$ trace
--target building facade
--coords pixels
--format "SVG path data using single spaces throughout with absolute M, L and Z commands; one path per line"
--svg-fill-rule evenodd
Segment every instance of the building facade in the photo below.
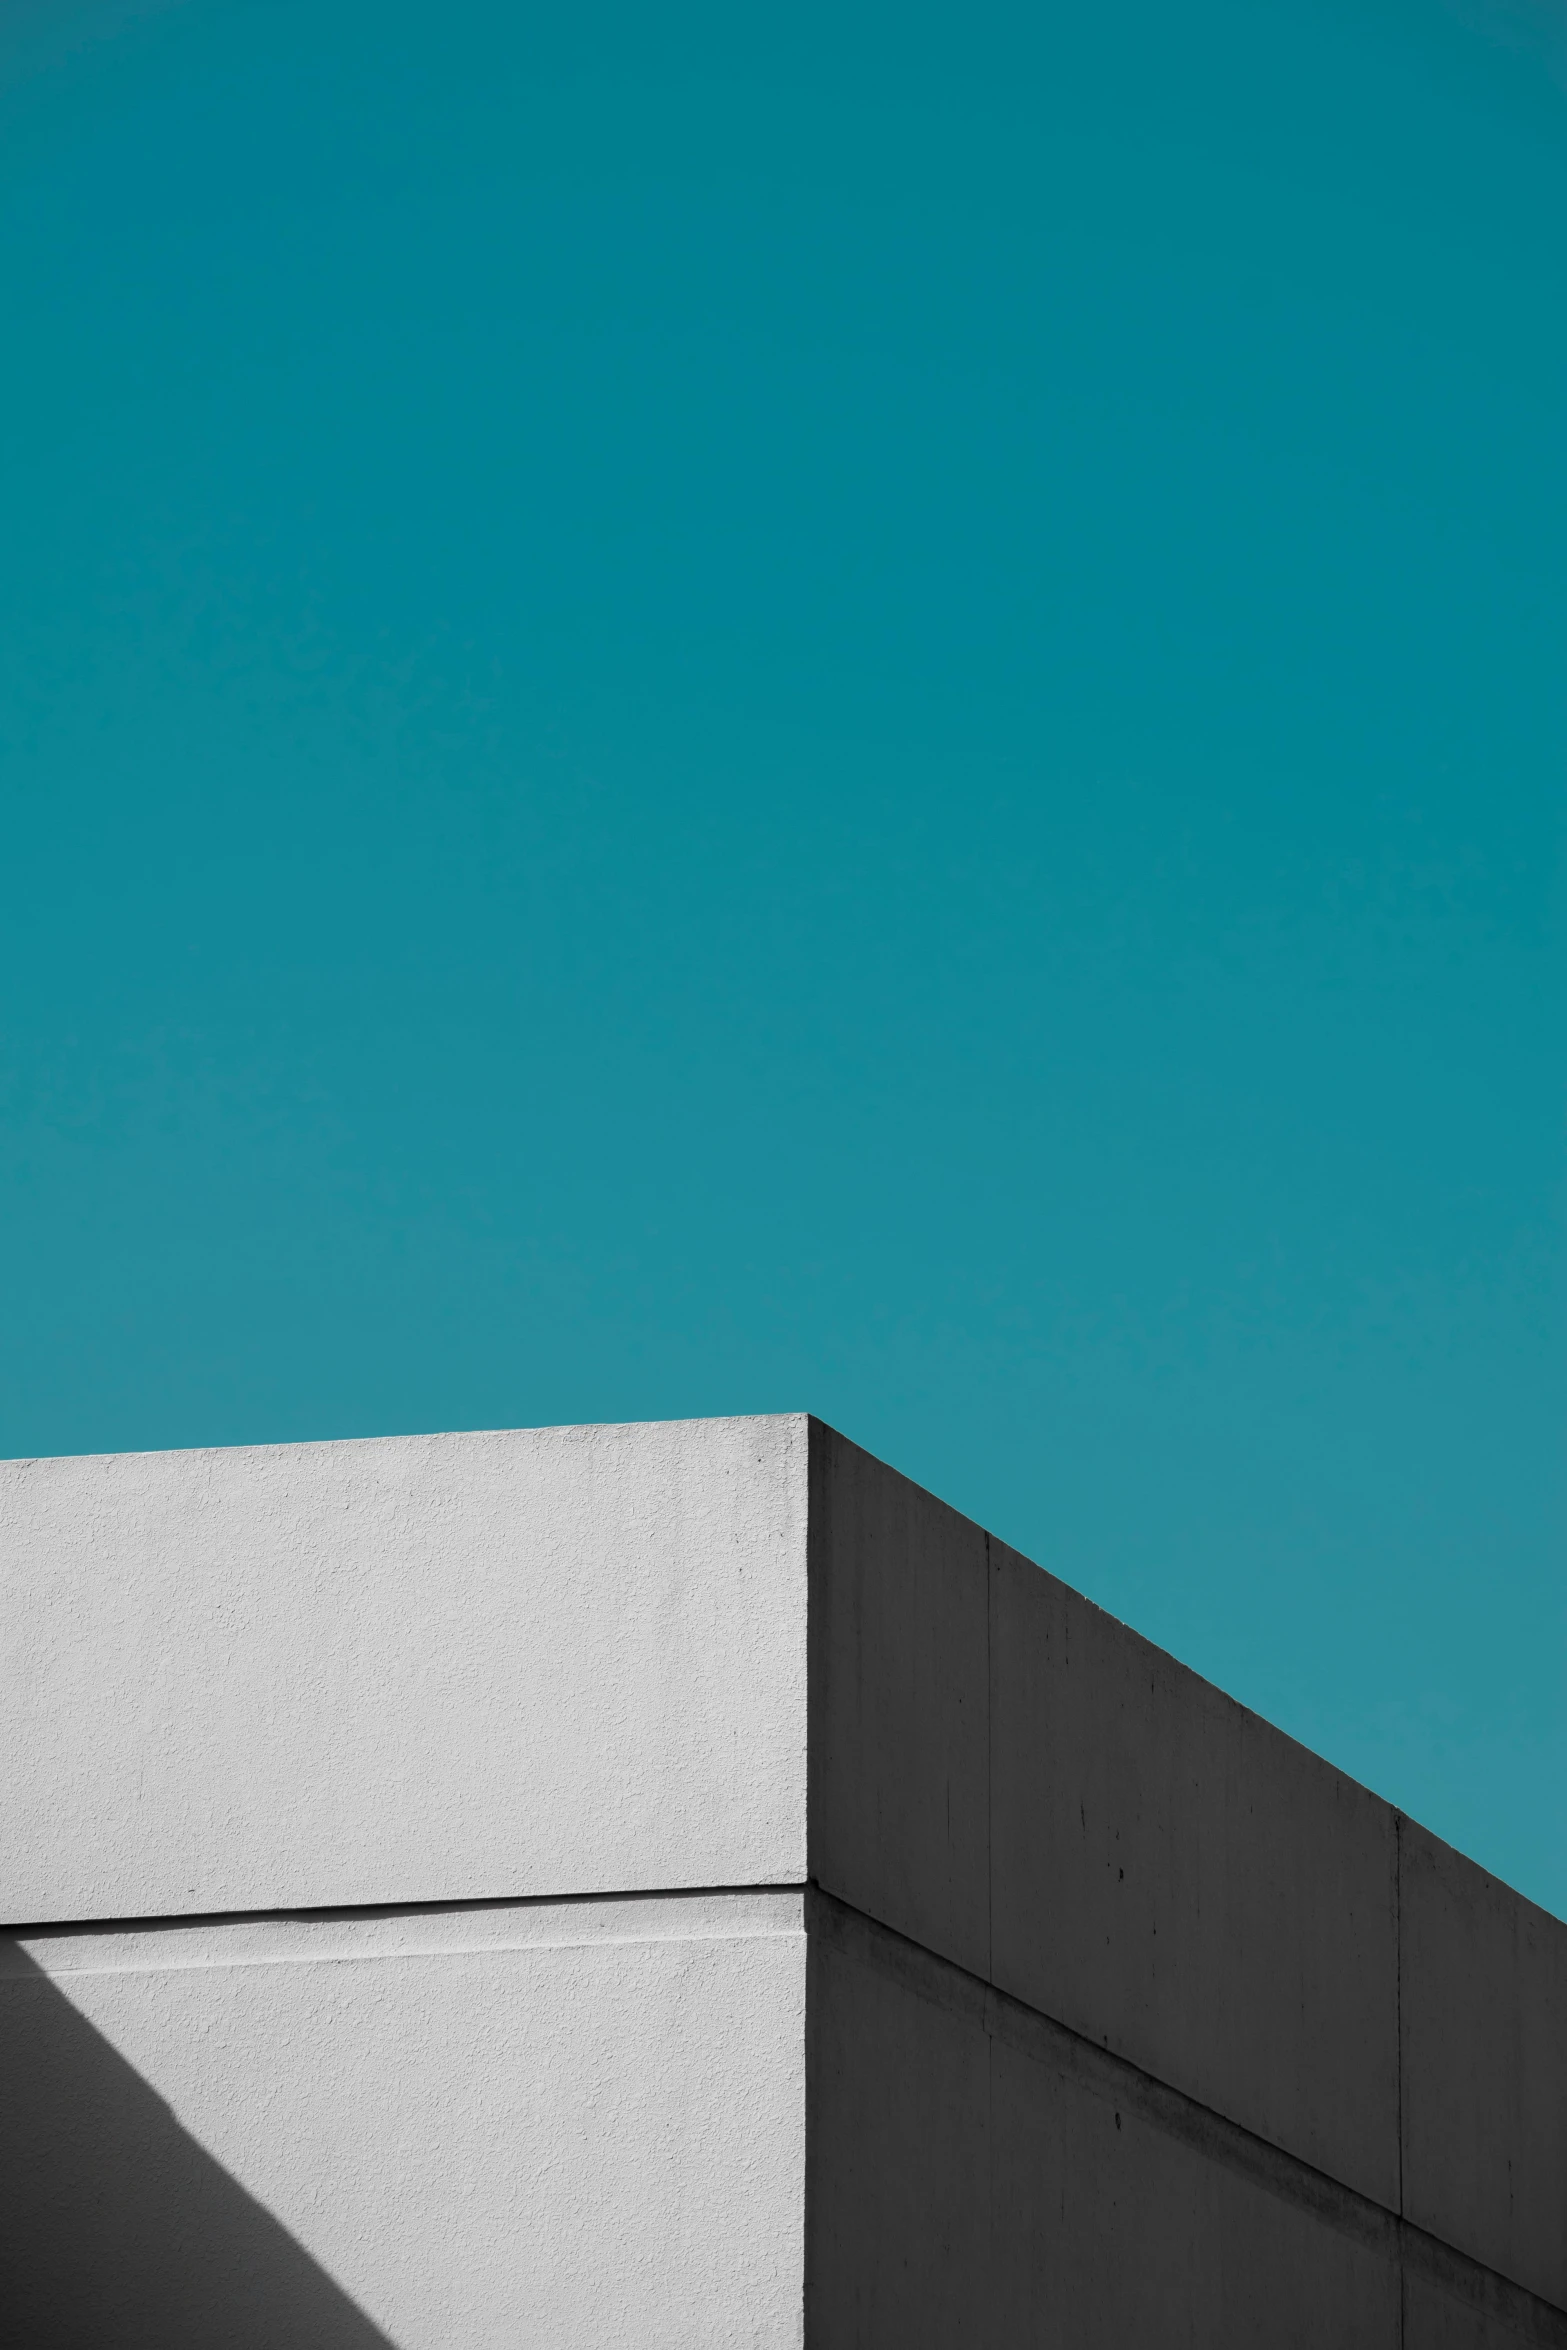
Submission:
M 1336 2345 L 1428 2350 L 1567 2342 L 1567 1929 L 905 1479 L 805 1415 L 13 1463 L 0 1466 L 5 1594 L 0 1983 L 2 2288 L 24 2344 L 347 2350 L 632 2345 Z

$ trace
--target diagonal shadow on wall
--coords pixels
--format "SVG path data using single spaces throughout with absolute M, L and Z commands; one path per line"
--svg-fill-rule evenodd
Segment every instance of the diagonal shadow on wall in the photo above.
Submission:
M 0 1935 L 0 2301 L 5 2339 L 28 2350 L 392 2350 L 387 2338 L 273 2217 L 194 2140 L 142 2077 L 72 2005 L 15 1941 Z

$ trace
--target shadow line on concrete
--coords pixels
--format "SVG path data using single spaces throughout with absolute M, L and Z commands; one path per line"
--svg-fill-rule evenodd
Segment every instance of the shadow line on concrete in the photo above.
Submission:
M 10 2339 L 41 2350 L 254 2350 L 394 2350 L 387 2338 L 291 2235 L 186 2131 L 165 2102 L 12 1939 L 0 1936 L 0 2294 Z
M 815 1887 L 809 1897 L 808 1930 L 821 1941 L 946 2011 L 975 2023 L 993 2038 L 1109 2105 L 1142 2121 L 1362 2246 L 1541 2350 L 1567 2350 L 1567 2313 L 1372 2200 L 1031 2007 Z

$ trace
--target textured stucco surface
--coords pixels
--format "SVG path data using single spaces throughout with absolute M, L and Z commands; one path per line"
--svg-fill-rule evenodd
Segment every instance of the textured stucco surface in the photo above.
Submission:
M 796 2345 L 800 2336 L 804 2166 L 804 1941 L 799 1893 L 778 1892 L 367 1919 L 259 1923 L 34 1940 L 0 1957 L 0 2008 L 8 2091 L 0 2121 L 6 2244 L 0 2276 L 16 2339 L 58 2350 L 318 2343 L 325 2349 L 514 2350 L 516 2345 Z M 237 2192 L 283 2240 L 260 2243 L 227 2216 Z M 103 2217 L 130 2204 L 135 2238 L 104 2250 Z M 145 2084 L 144 2102 L 124 2102 L 116 2059 Z
M 0 1463 L 0 1783 L 0 1916 L 13 1922 L 798 1881 L 805 1877 L 807 1421 L 783 1417 Z

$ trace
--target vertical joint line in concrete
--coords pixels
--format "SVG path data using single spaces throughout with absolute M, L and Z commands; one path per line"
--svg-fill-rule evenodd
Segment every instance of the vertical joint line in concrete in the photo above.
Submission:
M 1404 2134 L 1404 2052 L 1402 2032 L 1402 1814 L 1395 1809 L 1393 1821 L 1395 1854 L 1394 1888 L 1395 1896 L 1395 2061 L 1397 2145 L 1396 2178 L 1398 2220 L 1399 2318 L 1399 2346 L 1404 2350 L 1407 2295 L 1405 2257 Z
M 993 1845 L 993 1767 L 994 1723 L 993 1619 L 994 1604 L 991 1536 L 984 1534 L 986 1585 L 987 1673 L 985 1690 L 987 1790 L 986 1817 L 986 1886 L 987 1910 L 986 1978 L 993 1982 L 993 1894 L 994 1872 Z
M 1404 2218 L 1404 2052 L 1402 2032 L 1402 1985 L 1403 1963 L 1402 1940 L 1402 1813 L 1394 1811 L 1395 1868 L 1395 1990 L 1397 2148 L 1397 2183 L 1399 2216 Z
M 986 2264 L 986 2302 L 994 2298 L 996 2183 L 994 2109 L 995 2038 L 992 2026 L 994 2002 L 993 1893 L 994 1878 L 993 1819 L 994 1687 L 993 1650 L 994 1596 L 991 1536 L 985 1532 L 987 1662 L 985 1700 L 986 1712 L 986 1928 L 985 2067 L 987 2197 L 986 2202 L 987 2253 Z M 988 2306 L 984 2313 L 987 2333 L 994 2330 L 994 2310 Z

